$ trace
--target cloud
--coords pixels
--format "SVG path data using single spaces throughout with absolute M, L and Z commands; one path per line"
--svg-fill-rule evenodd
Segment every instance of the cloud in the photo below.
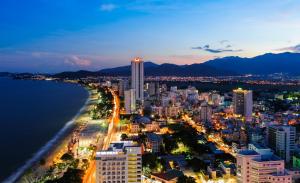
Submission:
M 91 61 L 87 59 L 81 58 L 80 57 L 75 55 L 70 55 L 72 56 L 67 56 L 69 57 L 65 58 L 64 63 L 74 66 L 86 67 L 90 66 L 92 62 Z
M 118 7 L 114 4 L 102 4 L 100 8 L 101 11 L 112 11 Z
M 50 52 L 39 50 L 0 50 L 0 71 L 19 72 L 28 72 L 51 73 L 55 73 L 65 71 L 89 70 L 94 71 L 100 70 L 102 68 L 109 68 L 118 66 L 124 63 L 124 56 L 118 55 L 87 54 L 70 53 L 62 52 Z M 130 58 L 126 59 L 130 61 Z
M 300 44 L 297 45 L 288 47 L 286 47 L 278 49 L 276 50 L 279 51 L 284 51 L 293 52 L 300 53 Z
M 222 40 L 221 39 L 220 44 L 228 43 L 230 41 L 228 40 Z
M 209 49 L 210 46 L 208 45 L 206 45 L 202 48 L 207 49 Z
M 202 47 L 200 46 L 196 47 L 192 47 L 192 49 L 202 50 L 207 52 L 214 53 L 232 52 L 240 52 L 244 50 L 240 49 L 229 49 L 233 46 L 229 45 L 228 45 L 224 48 L 218 48 L 216 49 L 210 48 L 210 45 L 206 45 Z
M 42 52 L 36 51 L 38 52 L 33 52 L 31 53 L 32 57 L 39 58 L 46 57 L 44 56 L 49 56 L 52 54 L 48 52 Z
M 83 56 L 71 55 L 65 55 L 56 53 L 46 52 L 42 52 L 36 51 L 38 52 L 31 52 L 31 56 L 34 58 L 42 59 L 47 58 L 58 58 L 56 59 L 62 58 L 64 59 L 64 63 L 68 65 L 73 66 L 86 67 L 91 66 L 92 62 L 91 60 L 81 57 Z M 20 53 L 27 54 L 26 52 L 22 52 Z

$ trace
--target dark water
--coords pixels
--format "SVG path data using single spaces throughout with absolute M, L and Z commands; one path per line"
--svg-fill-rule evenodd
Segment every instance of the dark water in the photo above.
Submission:
M 0 77 L 0 162 L 0 182 L 9 176 L 21 166 L 29 159 L 59 131 L 67 122 L 73 118 L 84 104 L 88 96 L 88 92 L 83 88 L 77 85 L 47 81 L 14 80 Z

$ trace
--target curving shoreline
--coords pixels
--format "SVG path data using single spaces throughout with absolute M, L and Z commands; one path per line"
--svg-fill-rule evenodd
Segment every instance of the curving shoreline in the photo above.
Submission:
M 7 178 L 2 182 L 4 183 L 21 182 L 30 182 L 26 179 L 28 179 L 26 176 L 26 171 L 32 169 L 34 175 L 35 174 L 39 174 L 44 168 L 39 164 L 39 160 L 43 158 L 48 162 L 52 162 L 53 157 L 57 151 L 58 151 L 63 147 L 61 147 L 70 137 L 72 133 L 76 128 L 78 124 L 80 124 L 82 118 L 87 114 L 89 106 L 89 104 L 92 99 L 91 90 L 87 88 L 84 87 L 88 93 L 88 96 L 84 104 L 80 109 L 77 114 L 60 129 L 51 139 L 34 154 L 32 158 L 26 161 L 24 165 L 19 168 Z

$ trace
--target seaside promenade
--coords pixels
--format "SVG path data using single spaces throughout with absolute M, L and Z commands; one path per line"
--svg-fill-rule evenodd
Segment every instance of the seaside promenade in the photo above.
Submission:
M 113 114 L 111 117 L 107 133 L 106 137 L 104 139 L 102 147 L 101 146 L 97 146 L 97 150 L 106 150 L 111 142 L 114 140 L 115 140 L 117 128 L 118 124 L 120 120 L 119 118 L 120 108 L 120 100 L 116 93 L 111 89 L 110 88 L 110 92 L 111 92 L 113 96 L 114 106 L 113 110 Z M 91 160 L 90 165 L 86 172 L 85 173 L 83 180 L 83 183 L 95 183 L 96 181 L 96 162 L 93 158 L 93 160 Z M 95 155 L 94 153 L 93 157 Z

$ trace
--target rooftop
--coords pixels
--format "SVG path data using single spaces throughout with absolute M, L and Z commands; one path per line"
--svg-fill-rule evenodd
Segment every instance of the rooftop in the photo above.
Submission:
M 243 155 L 259 155 L 256 151 L 252 150 L 241 150 L 241 152 L 240 150 L 238 154 Z
M 281 158 L 275 155 L 272 155 L 268 156 L 264 155 L 263 157 L 262 155 L 260 159 L 253 159 L 258 162 L 273 161 L 283 161 Z
M 233 91 L 233 92 L 238 93 L 248 93 L 253 91 L 250 90 L 245 90 L 241 88 L 239 88 L 234 90 Z
M 173 170 L 175 169 L 171 170 L 170 170 L 164 173 L 153 173 L 152 175 L 156 177 L 159 177 L 160 178 L 168 181 L 174 179 L 183 175 L 183 173 L 181 171 L 177 170 Z
M 251 143 L 255 148 L 260 149 L 270 149 L 268 147 L 262 144 L 257 143 L 253 142 L 255 143 Z M 251 146 L 250 143 L 249 146 Z
M 122 149 L 127 146 L 131 146 L 135 144 L 131 141 L 118 141 L 120 142 L 115 142 L 111 143 L 109 149 Z
M 131 61 L 134 62 L 142 62 L 143 61 L 142 58 L 138 57 L 136 57 Z
M 162 141 L 162 137 L 160 135 L 153 133 L 147 133 L 147 135 L 146 133 L 147 137 L 150 141 L 154 141 L 158 142 Z
M 133 147 L 138 147 L 140 146 L 136 146 L 136 144 L 132 141 L 121 141 L 119 142 L 115 142 L 111 143 L 108 149 L 107 150 L 103 150 L 98 152 L 96 152 L 96 156 L 105 155 L 115 155 L 126 152 L 127 148 L 128 146 L 128 148 Z
M 235 164 L 231 162 L 227 161 L 223 161 L 225 162 L 221 162 L 222 165 L 227 168 L 235 168 Z
M 144 117 L 138 116 L 140 117 L 136 117 L 134 120 L 135 123 L 141 123 L 146 124 L 151 123 L 151 121 L 148 117 Z

